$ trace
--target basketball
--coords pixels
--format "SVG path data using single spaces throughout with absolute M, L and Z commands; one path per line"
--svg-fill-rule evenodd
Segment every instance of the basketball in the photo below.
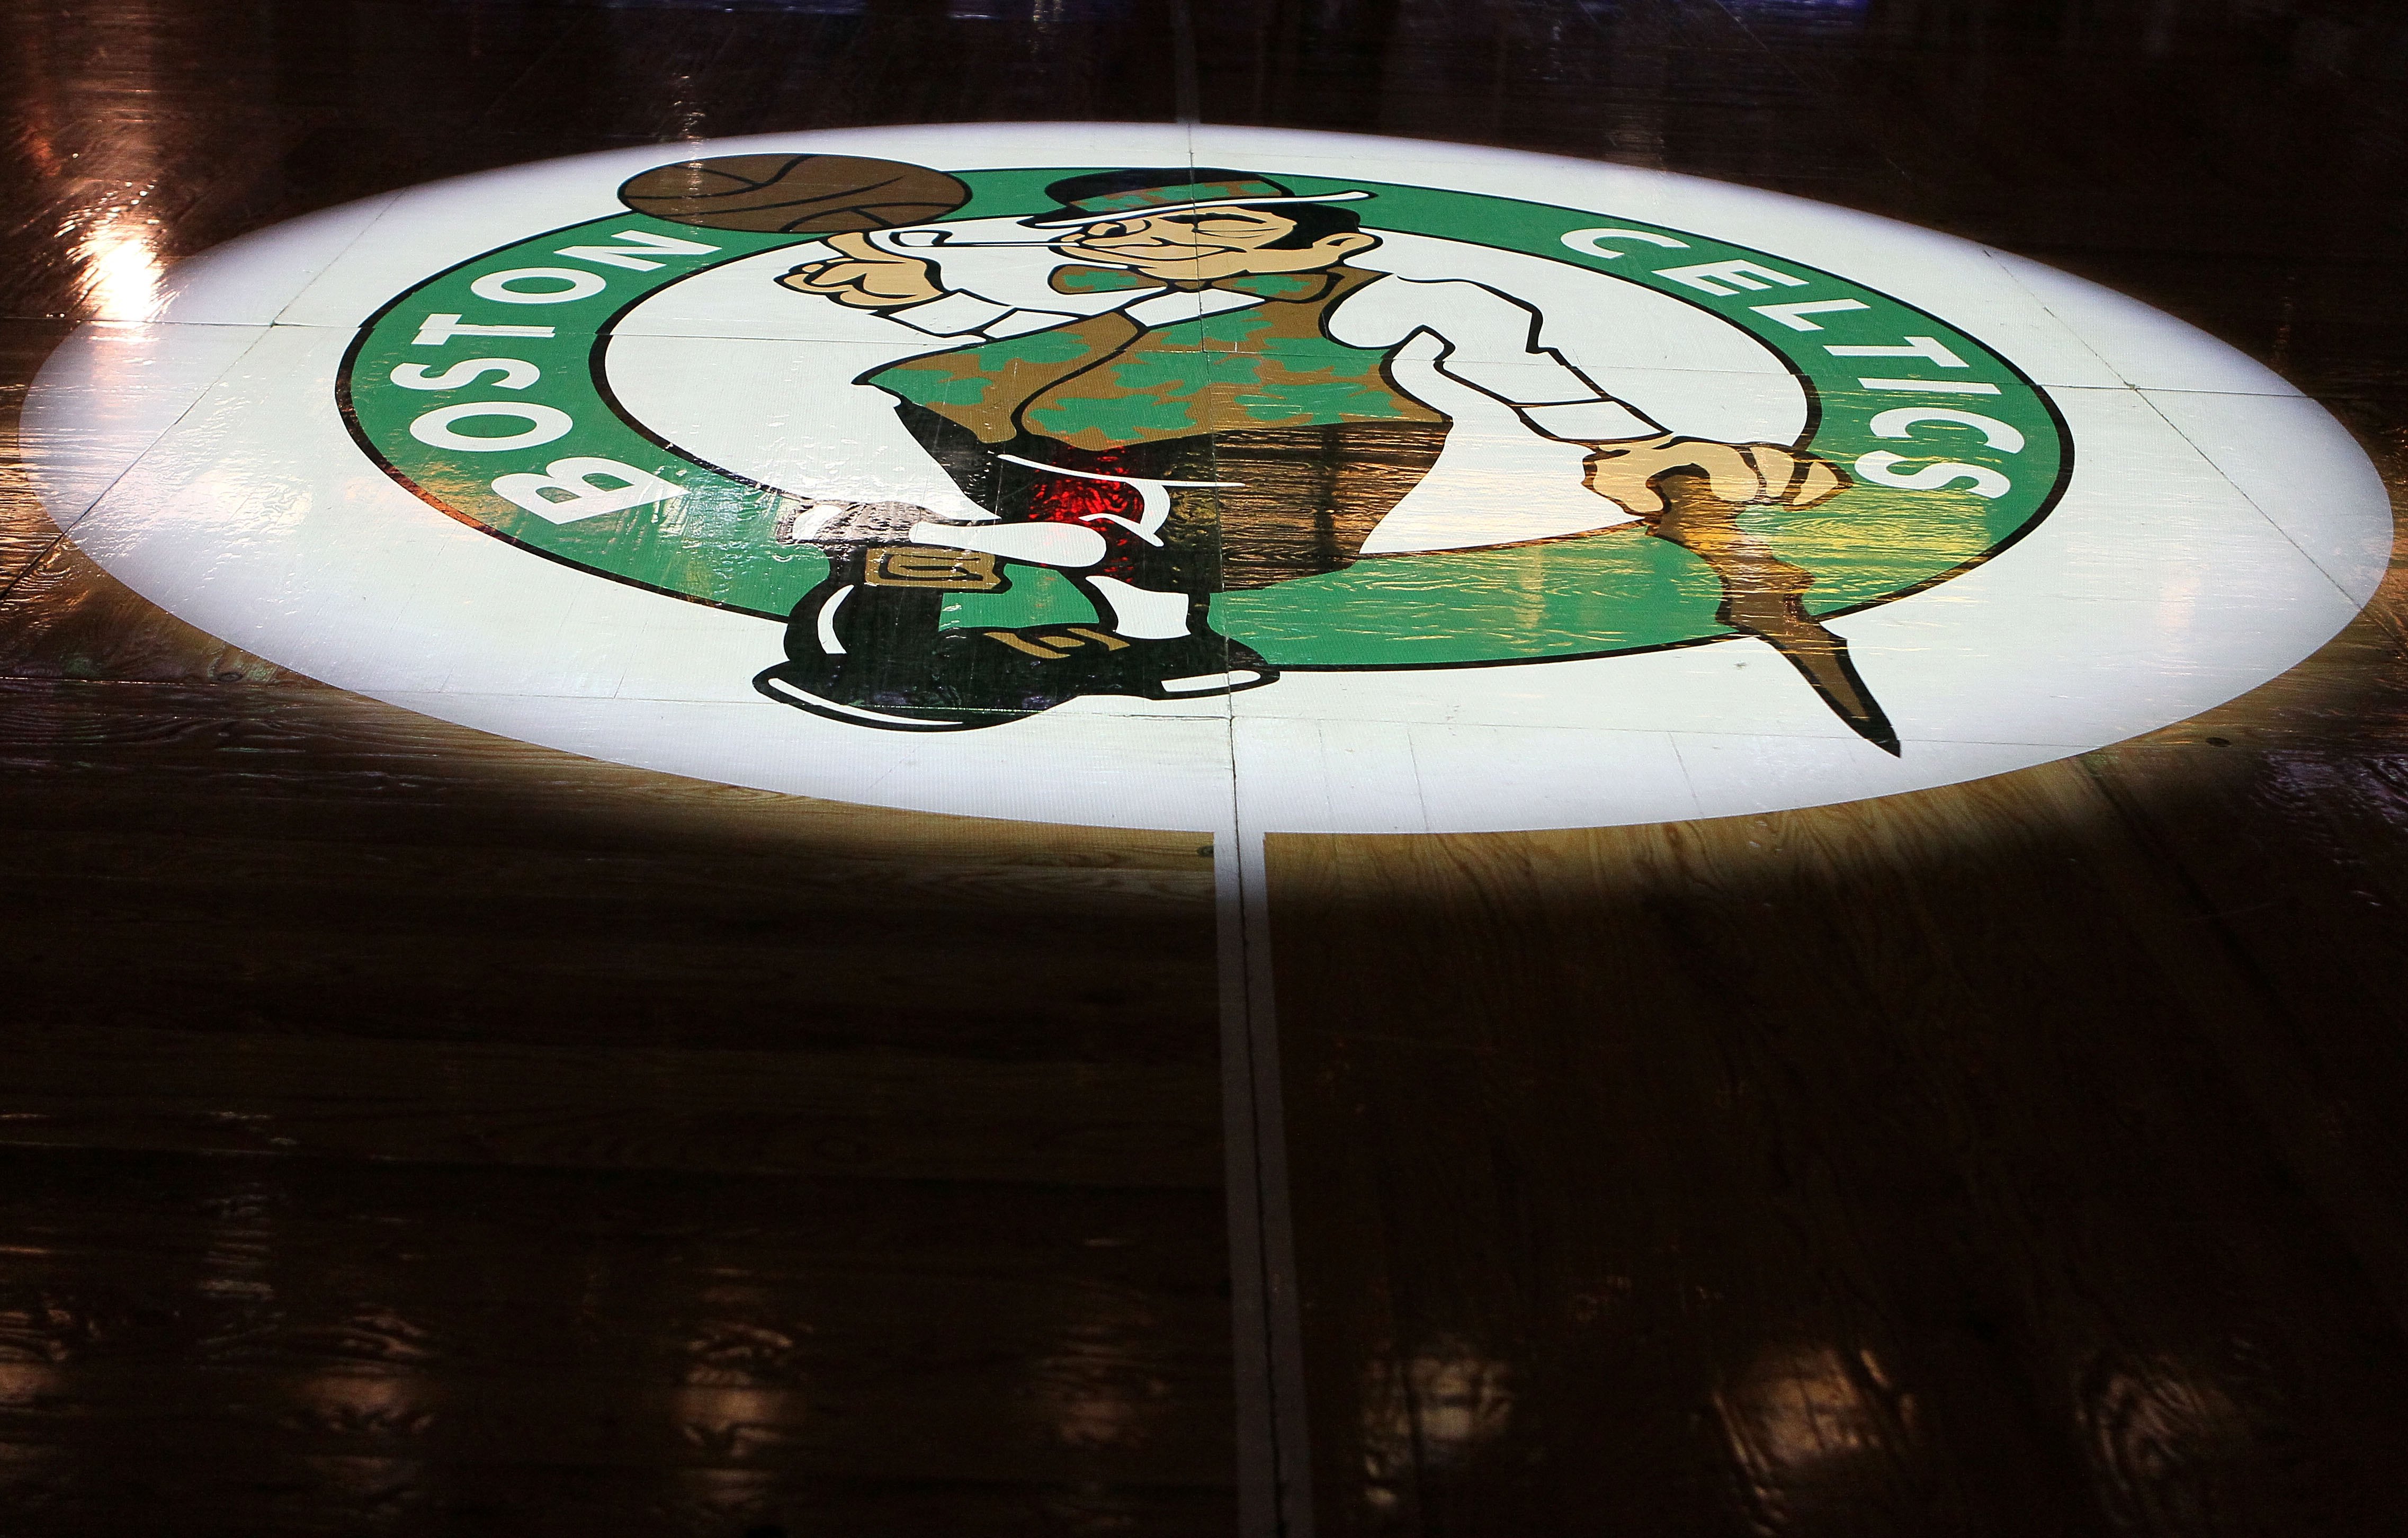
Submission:
M 814 154 L 751 154 L 712 158 L 651 168 L 628 180 L 619 189 L 622 201 L 634 211 L 681 223 L 718 229 L 767 233 L 824 234 L 877 230 L 921 223 L 947 215 L 968 202 L 970 191 L 955 178 L 925 166 L 872 158 Z

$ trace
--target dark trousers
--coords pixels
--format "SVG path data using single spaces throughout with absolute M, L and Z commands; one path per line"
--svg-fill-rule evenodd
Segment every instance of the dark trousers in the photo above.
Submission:
M 986 445 L 951 420 L 914 403 L 897 408 L 901 421 L 971 501 L 1010 522 L 1081 522 L 1111 540 L 1105 559 L 1081 574 L 1109 576 L 1148 588 L 1197 594 L 1265 587 L 1288 579 L 1334 571 L 1354 562 L 1369 533 L 1436 462 L 1449 428 L 1445 423 L 1361 423 L 1219 432 L 1090 452 L 1027 432 L 1006 443 Z M 1111 514 L 1137 523 L 1142 516 L 1138 488 L 1115 482 L 1052 474 L 1004 459 L 1005 454 L 1070 471 L 1165 481 L 1240 482 L 1235 487 L 1173 489 L 1159 547 L 1095 514 Z

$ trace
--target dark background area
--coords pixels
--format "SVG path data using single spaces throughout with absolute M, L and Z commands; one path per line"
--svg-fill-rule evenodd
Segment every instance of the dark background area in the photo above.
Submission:
M 117 586 L 56 536 L 10 460 L 0 484 L 0 1533 L 1226 1533 L 1235 1523 L 1210 862 L 1185 839 L 912 818 L 679 782 L 489 739 L 325 689 L 188 629 Z M 2402 607 L 2395 589 L 2308 666 L 2208 717 L 2058 767 L 1850 809 L 1590 835 L 1274 841 L 1272 863 L 1320 1531 L 1334 1535 L 2396 1532 L 2408 1416 L 2407 819 Z M 163 264 L 297 213 L 443 176 L 619 145 L 888 122 L 1174 117 L 1465 140 L 1721 177 L 1937 227 L 2061 266 L 2166 308 L 2272 365 L 2336 410 L 2402 485 L 2408 10 L 2337 0 L 1223 0 L 1180 24 L 1168 0 L 813 0 L 796 5 L 0 0 L 0 426 L 68 325 L 100 309 L 129 242 Z

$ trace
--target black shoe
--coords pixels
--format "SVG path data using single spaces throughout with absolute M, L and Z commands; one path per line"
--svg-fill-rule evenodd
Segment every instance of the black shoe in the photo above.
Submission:
M 1211 631 L 1167 639 L 1127 638 L 1092 625 L 950 631 L 939 639 L 938 654 L 949 676 L 982 682 L 981 695 L 1018 697 L 1038 710 L 1085 695 L 1127 695 L 1159 700 L 1211 697 L 1276 682 L 1279 672 L 1252 649 Z
M 1003 724 L 1035 712 L 1028 711 L 965 710 L 943 701 L 941 690 L 908 691 L 892 688 L 867 690 L 851 687 L 843 677 L 791 661 L 766 669 L 752 680 L 756 689 L 769 698 L 841 723 L 903 731 L 944 731 L 972 729 Z
M 834 720 L 894 730 L 932 731 L 969 729 L 995 725 L 1033 712 L 1026 710 L 982 708 L 982 702 L 966 699 L 939 674 L 936 655 L 947 590 L 859 582 L 859 552 L 849 552 L 831 575 L 798 604 L 789 619 L 785 640 L 788 660 L 756 674 L 753 686 L 767 697 Z
M 1211 633 L 1168 639 L 1128 638 L 1088 625 L 939 631 L 938 594 L 825 582 L 797 607 L 788 626 L 788 661 L 756 675 L 754 687 L 770 698 L 834 720 L 894 730 L 926 731 L 975 729 L 1018 720 L 1087 695 L 1125 695 L 1160 700 L 1207 697 L 1267 684 L 1279 673 L 1251 649 Z

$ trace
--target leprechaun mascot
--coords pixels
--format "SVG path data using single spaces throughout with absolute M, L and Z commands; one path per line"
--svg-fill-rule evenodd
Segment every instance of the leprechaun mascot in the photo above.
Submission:
M 1532 434 L 1587 446 L 1586 485 L 1612 504 L 1599 526 L 1633 514 L 1705 559 L 1723 581 L 1725 623 L 1775 642 L 1843 714 L 1857 684 L 1839 640 L 1805 616 L 1798 599 L 1810 579 L 1740 532 L 1735 509 L 1751 502 L 1817 503 L 1847 484 L 1828 463 L 1789 448 L 1679 438 L 1619 401 L 1537 339 L 1541 316 L 1531 305 L 1476 281 L 1412 280 L 1349 265 L 1379 243 L 1346 207 L 1367 192 L 1299 195 L 1267 177 L 1232 169 L 1152 168 L 1075 176 L 1048 188 L 1061 207 L 1024 223 L 1063 260 L 1049 278 L 1055 292 L 1111 299 L 1087 314 L 1015 307 L 946 285 L 937 261 L 853 234 L 828 237 L 838 256 L 795 268 L 781 283 L 921 329 L 951 345 L 879 368 L 859 381 L 892 395 L 902 424 L 990 521 L 956 523 L 904 504 L 820 501 L 796 508 L 780 537 L 824 551 L 831 572 L 793 611 L 784 661 L 756 680 L 771 697 L 840 720 L 907 730 L 994 726 L 1090 694 L 1193 699 L 1262 685 L 1278 677 L 1265 658 L 1210 627 L 1210 596 L 1340 569 L 1439 457 L 1450 419 L 1399 385 L 1390 364 L 1403 345 L 1426 332 L 1439 339 L 1440 371 L 1508 404 Z M 1063 573 L 1095 606 L 1095 623 L 1010 629 L 942 627 L 952 595 L 1001 587 L 1000 561 L 1045 566 Z

